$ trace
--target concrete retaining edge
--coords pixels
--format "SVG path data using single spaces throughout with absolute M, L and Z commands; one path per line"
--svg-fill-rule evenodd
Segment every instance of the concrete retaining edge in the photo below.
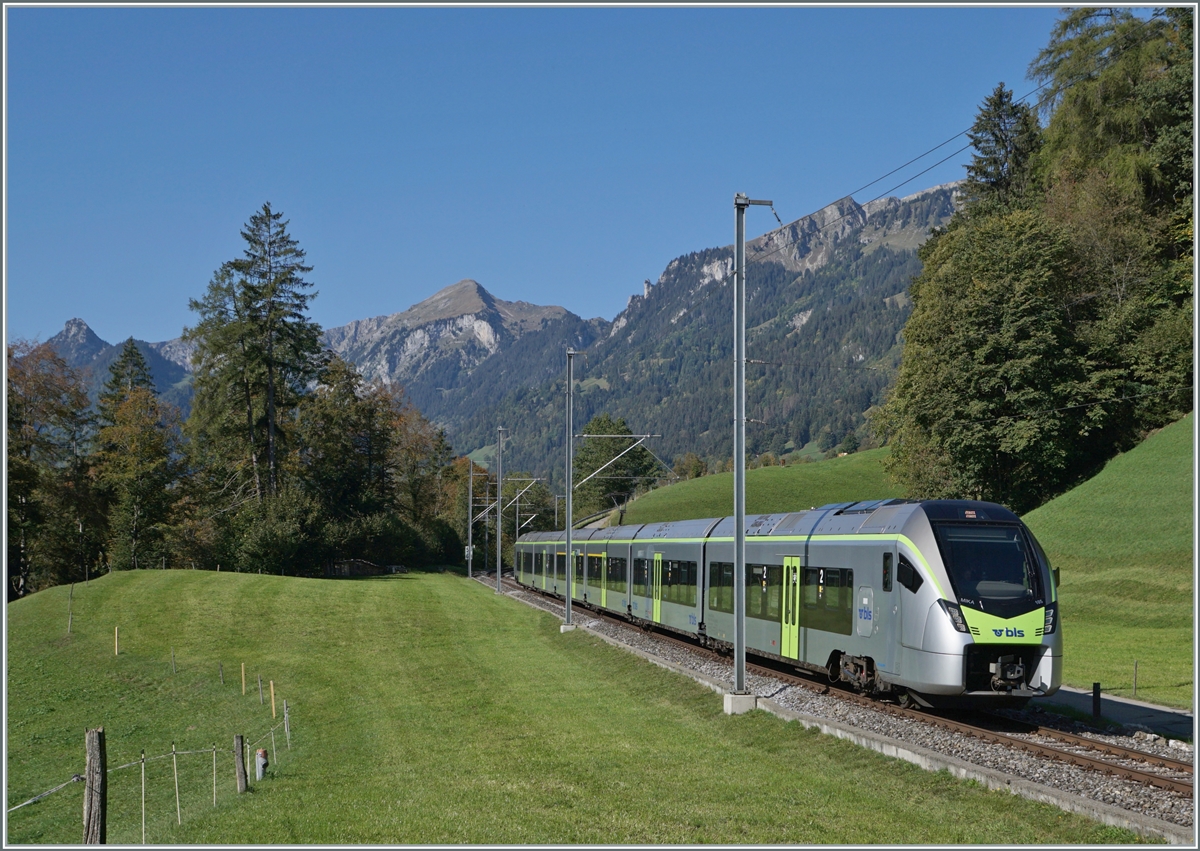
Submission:
M 910 762 L 930 771 L 944 770 L 961 779 L 973 780 L 990 789 L 1007 791 L 1028 799 L 1053 805 L 1067 811 L 1083 815 L 1104 824 L 1127 829 L 1141 836 L 1165 840 L 1172 844 L 1195 846 L 1193 832 L 1187 828 L 1012 776 L 914 745 L 887 738 L 876 733 L 842 725 L 836 722 L 787 709 L 769 698 L 760 697 L 757 702 L 758 707 L 787 721 L 794 721 L 888 756 Z M 636 648 L 583 626 L 590 634 L 656 665 L 687 677 L 722 695 L 729 689 L 728 684 Z

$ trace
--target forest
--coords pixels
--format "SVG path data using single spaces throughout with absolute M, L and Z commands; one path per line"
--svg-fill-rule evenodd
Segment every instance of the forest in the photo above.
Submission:
M 984 101 L 969 135 L 974 150 L 959 211 L 920 248 L 922 270 L 908 291 L 914 307 L 904 330 L 904 352 L 887 404 L 871 413 L 876 434 L 892 446 L 891 472 L 913 497 L 971 497 L 999 502 L 1026 513 L 1098 471 L 1105 461 L 1193 409 L 1193 12 L 1173 7 L 1140 19 L 1127 9 L 1088 8 L 1066 11 L 1028 72 L 1040 86 L 1036 103 L 1020 102 L 1002 82 Z

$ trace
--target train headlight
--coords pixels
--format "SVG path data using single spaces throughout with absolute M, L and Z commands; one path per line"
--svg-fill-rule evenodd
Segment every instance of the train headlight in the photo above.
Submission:
M 1056 604 L 1052 603 L 1045 607 L 1045 616 L 1043 634 L 1048 635 L 1054 633 L 1056 626 Z
M 939 604 L 947 615 L 956 630 L 962 633 L 968 633 L 969 631 L 960 609 L 958 605 L 944 600 L 938 600 Z

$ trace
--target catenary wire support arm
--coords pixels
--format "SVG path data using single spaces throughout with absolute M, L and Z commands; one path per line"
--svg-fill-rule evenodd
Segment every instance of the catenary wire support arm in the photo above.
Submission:
M 622 456 L 643 443 L 647 439 L 653 437 L 661 437 L 661 435 L 617 435 L 616 437 L 636 437 L 640 439 L 619 453 L 584 479 L 579 482 L 574 484 L 574 488 L 577 488 L 617 461 Z M 613 435 L 580 435 L 583 437 L 614 437 Z
M 523 479 L 510 479 L 507 481 L 529 481 L 529 484 L 518 493 L 505 507 L 506 508 L 512 507 L 522 495 L 530 489 L 536 482 L 541 481 L 541 479 L 521 480 Z

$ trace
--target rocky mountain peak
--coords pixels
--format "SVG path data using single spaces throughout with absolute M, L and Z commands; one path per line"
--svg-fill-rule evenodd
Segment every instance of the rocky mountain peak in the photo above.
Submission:
M 483 287 L 477 282 L 471 279 L 464 279 L 439 291 L 425 300 L 394 316 L 409 327 L 415 327 L 435 321 L 482 313 L 488 310 L 497 310 L 497 300 Z
M 79 318 L 72 318 L 66 322 L 62 331 L 50 338 L 47 342 L 70 366 L 77 367 L 91 363 L 97 355 L 109 345 L 95 334 L 85 321 Z

